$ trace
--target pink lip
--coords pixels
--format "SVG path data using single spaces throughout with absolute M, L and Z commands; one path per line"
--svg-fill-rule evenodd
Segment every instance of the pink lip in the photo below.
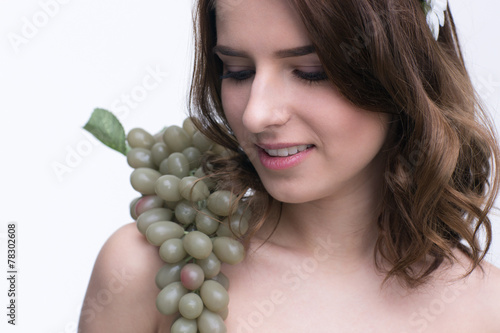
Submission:
M 273 170 L 282 170 L 294 167 L 303 161 L 313 150 L 315 146 L 310 147 L 303 151 L 297 153 L 293 155 L 284 157 L 276 156 L 278 157 L 268 155 L 264 149 L 281 149 L 289 147 L 301 145 L 299 144 L 268 144 L 264 145 L 260 143 L 257 147 L 258 153 L 259 158 L 262 165 L 268 169 Z

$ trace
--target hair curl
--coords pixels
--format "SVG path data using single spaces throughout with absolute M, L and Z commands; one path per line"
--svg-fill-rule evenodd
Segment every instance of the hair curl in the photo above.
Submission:
M 457 247 L 472 260 L 467 275 L 480 265 L 491 243 L 491 224 L 488 215 L 498 191 L 498 146 L 492 124 L 475 93 L 465 67 L 450 9 L 446 10 L 446 21 L 436 42 L 427 24 L 420 0 L 357 0 L 335 1 L 313 0 L 290 0 L 291 4 L 300 15 L 327 75 L 343 96 L 359 107 L 372 111 L 390 113 L 392 117 L 390 141 L 387 146 L 387 157 L 382 207 L 378 220 L 379 235 L 376 246 L 375 261 L 380 270 L 384 261 L 392 266 L 386 272 L 386 280 L 394 276 L 411 288 L 425 282 L 445 259 L 456 260 L 452 250 Z M 222 62 L 211 52 L 216 43 L 215 0 L 198 0 L 194 21 L 196 50 L 189 109 L 200 130 L 212 140 L 234 152 L 231 156 L 211 161 L 213 174 L 219 175 L 219 181 L 243 196 L 250 188 L 254 194 L 249 201 L 254 219 L 245 244 L 266 221 L 274 201 L 265 190 L 248 158 L 243 154 L 224 116 L 221 99 L 221 84 Z M 480 231 L 484 232 L 484 245 L 479 241 Z

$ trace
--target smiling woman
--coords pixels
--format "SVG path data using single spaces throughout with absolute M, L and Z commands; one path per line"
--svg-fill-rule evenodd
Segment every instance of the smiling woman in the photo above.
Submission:
M 190 112 L 200 131 L 228 150 L 223 156 L 206 156 L 205 168 L 217 181 L 217 189 L 233 191 L 252 212 L 249 231 L 240 238 L 249 254 L 239 265 L 221 268 L 231 282 L 229 312 L 224 327 L 208 328 L 191 319 L 191 332 L 274 332 L 446 332 L 500 332 L 497 301 L 500 297 L 500 271 L 483 260 L 491 240 L 491 225 L 488 216 L 499 187 L 498 143 L 475 94 L 464 66 L 450 10 L 431 1 L 411 0 L 358 0 L 354 1 L 294 0 L 198 0 L 196 10 L 196 55 L 190 97 Z M 131 225 L 113 235 L 101 252 L 88 290 L 99 290 L 115 269 L 126 266 L 137 278 L 92 323 L 82 323 L 84 332 L 104 331 L 129 332 L 183 332 L 173 316 L 162 316 L 153 309 L 157 291 L 152 282 L 162 262 Z M 427 14 L 438 17 L 429 28 Z M 484 244 L 478 239 L 481 232 L 486 235 Z

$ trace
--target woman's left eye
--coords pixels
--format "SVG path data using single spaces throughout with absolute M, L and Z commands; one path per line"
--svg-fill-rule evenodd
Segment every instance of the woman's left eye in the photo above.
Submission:
M 305 72 L 297 70 L 294 70 L 293 73 L 295 76 L 306 81 L 311 84 L 314 83 L 319 83 L 322 81 L 328 80 L 328 77 L 324 71 L 316 72 Z

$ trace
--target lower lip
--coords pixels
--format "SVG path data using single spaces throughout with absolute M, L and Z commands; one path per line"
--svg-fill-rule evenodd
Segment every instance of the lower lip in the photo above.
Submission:
M 258 153 L 261 164 L 268 169 L 275 170 L 282 170 L 294 167 L 300 163 L 311 153 L 314 148 L 314 146 L 290 156 L 283 157 L 279 156 L 271 156 L 262 149 L 260 148 L 258 149 Z

